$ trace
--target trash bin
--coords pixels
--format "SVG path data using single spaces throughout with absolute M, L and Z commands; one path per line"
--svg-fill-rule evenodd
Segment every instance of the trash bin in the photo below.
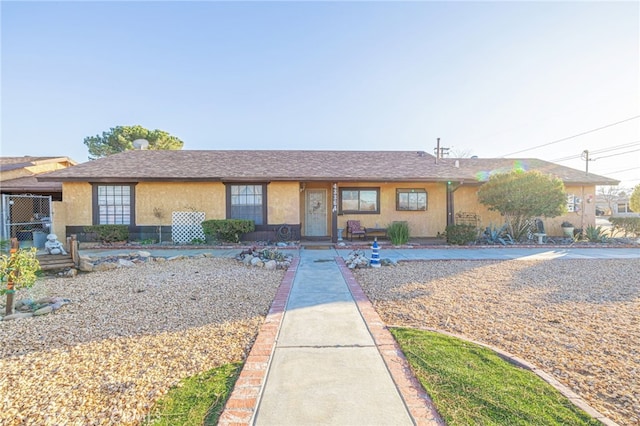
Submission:
M 39 249 L 44 248 L 45 246 L 46 240 L 46 236 L 47 234 L 43 231 L 34 231 L 32 232 L 33 236 L 33 246 Z

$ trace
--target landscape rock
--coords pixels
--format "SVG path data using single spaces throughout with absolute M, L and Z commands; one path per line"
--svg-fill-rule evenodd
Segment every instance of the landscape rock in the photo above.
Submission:
M 39 309 L 34 312 L 33 313 L 34 316 L 38 316 L 48 314 L 54 311 L 53 307 L 50 305 Z
M 29 312 L 30 313 L 16 313 L 9 315 L 6 316 L 2 318 L 3 321 L 7 321 L 16 319 L 20 319 L 29 318 L 33 316 L 33 313 Z
M 103 262 L 105 263 L 100 263 L 94 266 L 93 270 L 96 271 L 100 272 L 105 271 L 112 270 L 117 268 L 117 264 L 112 262 Z
M 119 259 L 118 262 L 118 267 L 133 267 L 137 265 L 132 261 L 127 259 Z

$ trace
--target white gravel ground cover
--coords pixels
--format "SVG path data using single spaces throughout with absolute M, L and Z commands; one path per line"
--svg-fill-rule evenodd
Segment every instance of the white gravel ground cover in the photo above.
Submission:
M 431 261 L 402 263 L 396 267 L 355 270 L 355 276 L 387 325 L 442 329 L 493 345 L 527 360 L 553 375 L 583 398 L 593 407 L 621 425 L 640 425 L 640 260 L 631 260 L 471 261 Z
M 162 262 L 152 262 L 134 267 L 86 274 L 73 278 L 41 278 L 32 289 L 18 292 L 15 300 L 27 297 L 60 296 L 72 301 L 51 315 L 0 322 L 0 425 L 139 425 L 157 399 L 181 379 L 226 363 L 242 360 L 252 344 L 284 275 L 284 271 L 269 271 L 259 268 L 248 268 L 232 259 L 203 258 Z

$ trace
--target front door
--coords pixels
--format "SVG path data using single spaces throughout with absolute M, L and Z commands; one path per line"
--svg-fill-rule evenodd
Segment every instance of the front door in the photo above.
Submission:
M 327 194 L 325 189 L 308 189 L 305 191 L 306 203 L 305 235 L 310 237 L 317 236 L 327 236 Z

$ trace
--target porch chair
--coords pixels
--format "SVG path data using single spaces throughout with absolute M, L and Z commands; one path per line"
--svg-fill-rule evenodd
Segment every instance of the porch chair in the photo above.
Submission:
M 350 241 L 353 241 L 353 235 L 358 235 L 360 238 L 365 237 L 366 239 L 366 230 L 362 228 L 359 220 L 348 220 L 347 223 L 347 238 L 350 238 Z

